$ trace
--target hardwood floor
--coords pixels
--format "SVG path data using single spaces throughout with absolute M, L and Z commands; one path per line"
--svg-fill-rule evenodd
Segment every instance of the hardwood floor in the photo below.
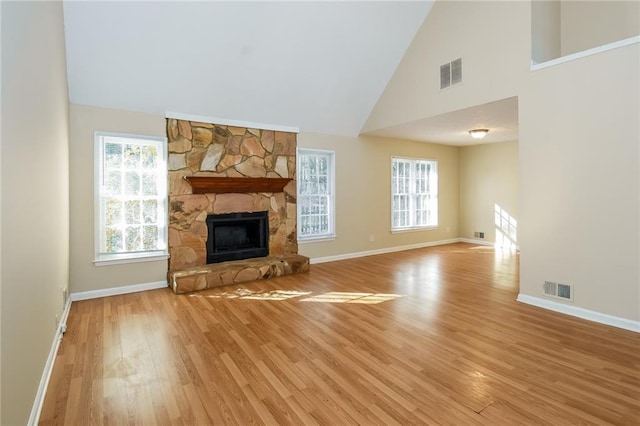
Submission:
M 493 425 L 640 424 L 640 335 L 517 303 L 518 256 L 468 244 L 455 244 L 315 265 L 309 273 L 180 295 L 164 289 L 73 303 L 41 415 L 41 424 L 87 425 L 92 424 L 205 425 L 212 424 L 377 425 L 418 424 Z

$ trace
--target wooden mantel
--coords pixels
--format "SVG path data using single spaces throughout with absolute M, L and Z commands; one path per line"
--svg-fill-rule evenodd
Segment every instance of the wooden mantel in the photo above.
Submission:
M 292 180 L 291 178 L 249 178 L 227 177 L 195 176 L 186 176 L 183 178 L 191 184 L 193 194 L 216 193 L 259 193 L 263 192 L 270 193 L 277 193 L 283 191 L 284 186 Z

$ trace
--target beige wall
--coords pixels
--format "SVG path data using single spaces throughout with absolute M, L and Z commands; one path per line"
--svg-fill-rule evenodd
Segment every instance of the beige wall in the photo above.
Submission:
M 628 38 L 640 35 L 640 1 L 588 1 L 562 0 L 561 5 L 561 55 L 567 55 Z
M 534 72 L 520 98 L 520 205 L 521 293 L 537 297 L 542 297 L 541 285 L 546 280 L 575 284 L 575 306 L 636 321 L 640 320 L 640 276 L 638 260 L 640 256 L 639 164 L 640 70 L 640 45 L 636 44 Z
M 518 142 L 508 142 L 506 143 L 495 143 L 464 147 L 460 149 L 460 231 L 459 236 L 465 238 L 474 238 L 474 231 L 485 232 L 484 241 L 493 242 L 501 242 L 501 238 L 508 238 L 505 242 L 517 245 L 518 193 Z M 497 222 L 495 217 L 497 205 L 502 218 Z M 516 233 L 507 230 L 507 224 L 516 227 Z M 500 232 L 504 237 L 500 238 Z
M 385 138 L 365 137 L 354 138 L 306 133 L 300 133 L 298 137 L 298 147 L 335 150 L 336 182 L 336 239 L 332 241 L 299 244 L 299 253 L 314 259 L 318 258 L 449 239 L 458 237 L 458 148 L 448 146 Z M 415 232 L 391 233 L 391 156 L 403 156 L 438 160 L 439 182 L 439 229 Z M 375 241 L 369 241 L 372 234 Z
M 90 291 L 129 285 L 166 281 L 167 260 L 158 261 L 101 266 L 93 265 L 95 249 L 94 239 L 94 131 L 101 131 L 166 137 L 165 120 L 164 116 L 76 105 L 72 104 L 70 108 L 70 153 L 69 157 L 70 177 L 70 288 L 72 293 Z
M 519 1 L 437 1 L 417 34 L 363 128 L 364 132 L 441 114 L 480 104 L 515 96 L 529 70 L 531 61 L 530 26 L 531 7 L 529 2 Z M 463 84 L 440 90 L 439 71 L 441 65 L 457 58 L 463 58 Z
M 545 62 L 557 58 L 561 56 L 561 0 L 533 0 L 531 3 L 532 20 L 531 18 L 532 50 L 532 60 L 534 64 Z
M 68 170 L 68 105 L 62 6 L 61 2 L 2 2 L 2 180 L 1 242 L 2 264 L 1 348 L 2 372 L 1 388 L 2 425 L 26 425 L 56 332 L 56 317 L 61 315 L 63 310 L 62 289 L 68 286 L 69 219 Z
M 532 59 L 534 63 L 539 63 L 632 37 L 640 34 L 640 2 L 634 1 L 615 1 L 533 0 L 532 5 Z
M 636 44 L 532 72 L 530 68 L 531 38 L 531 6 L 529 2 L 437 2 L 365 126 L 367 130 L 388 126 L 486 102 L 487 98 L 497 99 L 515 95 L 519 97 L 519 171 L 518 240 L 521 250 L 521 294 L 543 299 L 541 288 L 544 279 L 575 284 L 573 306 L 636 321 L 640 320 L 640 247 L 639 200 L 640 196 L 638 106 L 640 95 L 638 84 L 640 45 Z M 463 56 L 464 85 L 438 92 L 434 85 L 435 65 L 458 56 Z M 482 53 L 477 65 L 471 49 Z M 468 37 L 468 28 L 474 28 L 472 37 Z M 483 25 L 465 25 L 472 21 Z M 459 33 L 467 34 L 461 41 Z

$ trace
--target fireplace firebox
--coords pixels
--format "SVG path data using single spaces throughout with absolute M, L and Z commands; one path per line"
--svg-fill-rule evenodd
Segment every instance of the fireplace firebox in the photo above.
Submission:
M 251 212 L 208 215 L 206 221 L 208 229 L 208 237 L 206 245 L 207 251 L 207 263 L 215 263 L 232 260 L 237 260 L 269 256 L 269 226 L 268 211 L 262 212 Z

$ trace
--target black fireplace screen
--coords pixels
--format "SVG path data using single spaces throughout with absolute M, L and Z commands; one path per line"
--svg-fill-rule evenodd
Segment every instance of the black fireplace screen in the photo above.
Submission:
M 226 261 L 268 256 L 269 252 L 268 244 L 269 238 L 269 232 L 268 211 L 260 212 L 220 214 L 208 215 L 206 220 L 208 229 L 207 250 L 207 263 L 216 263 Z

